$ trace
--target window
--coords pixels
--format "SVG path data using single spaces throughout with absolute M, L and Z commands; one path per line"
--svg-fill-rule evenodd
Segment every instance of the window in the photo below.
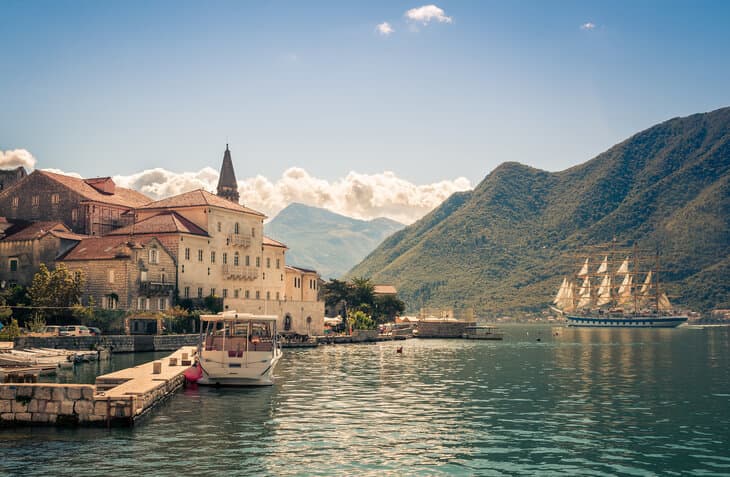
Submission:
M 18 197 L 14 197 L 12 198 L 12 202 L 11 204 L 12 208 L 17 208 L 19 204 L 19 199 Z
M 292 323 L 292 319 L 290 315 L 288 313 L 285 317 L 284 322 L 284 330 L 287 331 L 291 330 Z
M 216 253 L 215 251 L 211 251 L 210 256 L 210 260 L 211 264 L 215 264 L 216 257 Z
M 222 255 L 222 262 L 223 264 L 227 264 L 227 253 L 224 252 Z
M 282 274 L 280 274 L 280 281 L 284 281 L 284 275 Z
M 13 258 L 9 260 L 9 267 L 11 272 L 14 272 L 18 270 L 18 259 L 14 258 Z
M 190 260 L 190 248 L 185 248 L 185 258 L 186 260 Z
M 108 295 L 104 297 L 102 303 L 104 308 L 113 310 L 117 308 L 117 299 L 112 295 Z
M 39 196 L 37 195 L 33 195 L 32 198 L 32 206 L 35 207 L 39 206 Z
M 112 268 L 111 270 L 108 270 L 108 283 L 112 284 L 115 283 L 115 272 Z
M 78 220 L 78 209 L 72 209 L 71 214 L 71 218 L 72 222 L 77 222 Z
M 185 267 L 183 263 L 181 266 L 181 273 L 184 273 L 185 271 Z
M 157 249 L 153 248 L 149 250 L 149 263 L 153 264 L 157 264 L 159 261 L 159 252 Z
M 210 296 L 216 296 L 216 290 L 215 288 L 211 288 L 210 291 Z
M 256 257 L 256 267 L 260 267 L 261 266 L 260 261 L 260 257 Z
M 210 267 L 208 267 L 207 270 L 207 274 L 210 275 Z
M 150 299 L 145 297 L 139 297 L 137 306 L 138 310 L 149 310 L 150 306 Z
M 159 298 L 158 301 L 158 310 L 163 311 L 167 308 L 167 299 L 165 298 Z
M 265 280 L 266 278 L 266 273 L 264 273 L 266 272 L 262 273 L 262 279 Z
M 234 234 L 239 234 L 239 223 L 235 223 L 234 228 Z
M 277 258 L 276 261 L 276 268 L 279 269 L 280 267 L 280 259 Z
M 255 296 L 256 294 L 256 298 L 257 300 L 260 299 L 260 291 L 257 290 Z
M 227 298 L 228 294 L 228 290 L 227 289 L 223 289 L 223 298 Z
M 266 300 L 270 300 L 270 291 L 267 291 L 266 294 Z
M 250 298 L 250 294 L 249 290 L 246 290 L 245 293 L 245 297 L 246 299 Z
M 245 264 L 246 266 L 250 266 L 250 256 L 246 255 L 248 256 L 245 256 Z
M 198 261 L 201 262 L 203 261 L 203 251 L 204 250 L 200 249 L 198 251 Z
M 218 223 L 217 221 L 217 232 L 221 232 L 221 228 L 222 228 L 220 220 Z
M 280 300 L 280 292 L 276 292 L 276 300 Z
M 190 288 L 191 287 L 188 286 L 184 287 L 184 296 L 185 298 L 189 298 L 190 296 Z
M 238 266 L 239 264 L 239 254 L 240 253 L 236 252 L 234 254 L 234 266 Z
M 239 298 L 239 291 L 240 290 L 236 289 L 234 291 L 234 298 Z M 248 298 L 248 292 L 246 292 L 246 298 Z
M 271 261 L 269 257 L 267 257 L 266 260 L 266 266 L 267 268 L 271 268 Z
M 55 205 L 59 204 L 60 200 L 60 197 L 58 193 L 53 193 L 51 196 L 51 203 Z
M 166 281 L 166 274 L 165 272 L 161 272 L 160 277 L 160 281 L 163 283 L 167 282 Z
M 255 237 L 255 229 L 253 226 L 251 229 L 251 237 Z
M 203 288 L 198 286 L 197 293 L 198 298 L 202 298 L 203 296 Z
M 81 281 L 81 272 L 79 271 L 75 271 L 74 274 L 74 279 L 77 283 Z

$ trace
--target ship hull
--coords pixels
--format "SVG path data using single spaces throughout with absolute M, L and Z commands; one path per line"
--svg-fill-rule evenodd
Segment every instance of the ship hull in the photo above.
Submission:
M 575 327 L 590 327 L 613 328 L 674 328 L 687 321 L 687 316 L 636 316 L 618 317 L 596 316 L 568 316 L 566 317 L 568 326 Z

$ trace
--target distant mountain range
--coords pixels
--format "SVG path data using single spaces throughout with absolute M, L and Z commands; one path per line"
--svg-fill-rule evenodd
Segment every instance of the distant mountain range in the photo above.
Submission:
M 287 255 L 287 263 L 302 267 L 316 269 L 325 279 L 342 277 L 347 271 L 360 261 L 388 236 L 405 226 L 390 219 L 382 218 L 366 221 L 355 219 L 334 213 L 327 210 L 292 202 L 264 227 L 267 235 L 286 244 L 289 248 Z
M 565 274 L 572 272 L 566 265 L 568 254 L 589 245 L 617 240 L 662 251 L 662 278 L 677 304 L 700 310 L 730 306 L 730 107 L 711 112 L 672 119 L 633 136 L 585 163 L 554 174 L 516 163 L 505 163 L 496 168 L 473 191 L 457 193 L 419 221 L 388 238 L 362 262 L 351 270 L 348 276 L 366 276 L 395 285 L 411 311 L 424 306 L 471 308 L 481 316 L 546 310 Z

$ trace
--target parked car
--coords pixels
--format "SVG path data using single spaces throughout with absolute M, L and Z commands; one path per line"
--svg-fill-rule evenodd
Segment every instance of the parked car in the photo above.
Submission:
M 91 336 L 92 334 L 89 328 L 83 325 L 71 325 L 67 326 L 62 326 L 59 332 L 60 336 Z
M 88 327 L 92 335 L 97 336 L 101 335 L 102 333 L 100 329 L 96 327 Z
M 58 336 L 60 335 L 60 331 L 62 327 L 60 326 L 50 325 L 52 326 L 45 326 L 43 332 L 44 335 Z

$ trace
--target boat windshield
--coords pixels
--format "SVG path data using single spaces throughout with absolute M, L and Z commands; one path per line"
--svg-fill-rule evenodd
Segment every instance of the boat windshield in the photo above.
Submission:
M 275 332 L 272 322 L 242 321 L 211 321 L 207 323 L 204 343 L 206 351 L 227 351 L 234 356 L 241 355 L 247 351 L 271 351 L 273 346 Z

